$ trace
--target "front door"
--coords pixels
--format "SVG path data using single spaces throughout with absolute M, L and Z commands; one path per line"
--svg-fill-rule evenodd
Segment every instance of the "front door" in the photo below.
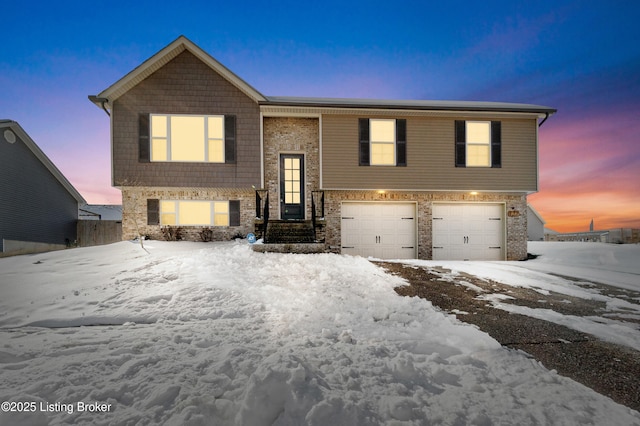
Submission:
M 304 155 L 300 154 L 281 154 L 280 159 L 280 187 L 281 219 L 304 219 L 305 215 L 304 202 Z

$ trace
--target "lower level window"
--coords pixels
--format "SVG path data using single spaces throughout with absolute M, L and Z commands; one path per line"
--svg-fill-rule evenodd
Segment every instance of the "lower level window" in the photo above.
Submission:
M 189 200 L 179 201 L 166 201 L 162 200 L 160 203 L 160 225 L 206 226 L 229 226 L 229 201 L 193 201 Z

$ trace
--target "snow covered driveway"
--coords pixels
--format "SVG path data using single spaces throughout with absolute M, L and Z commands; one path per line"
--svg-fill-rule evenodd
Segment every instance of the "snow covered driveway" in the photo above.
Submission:
M 0 412 L 0 424 L 46 424 L 307 425 L 549 424 L 640 425 L 640 414 L 549 370 L 519 352 L 506 350 L 489 336 L 438 311 L 425 299 L 398 297 L 392 288 L 404 283 L 362 258 L 333 255 L 290 255 L 253 253 L 246 243 L 172 243 L 153 241 L 146 244 L 148 253 L 129 241 L 106 246 L 0 259 L 0 399 L 8 412 Z

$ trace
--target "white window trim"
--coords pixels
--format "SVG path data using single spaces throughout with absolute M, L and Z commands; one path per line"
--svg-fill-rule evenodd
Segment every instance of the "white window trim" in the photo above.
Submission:
M 491 147 L 492 133 L 491 121 L 483 120 L 466 120 L 465 123 L 465 167 L 472 168 L 491 168 L 492 162 L 492 151 Z M 489 131 L 488 143 L 469 142 L 468 137 L 469 133 L 468 128 L 468 123 L 479 123 L 488 124 Z M 473 165 L 469 164 L 469 146 L 477 146 L 488 147 L 488 163 L 485 165 Z
M 206 163 L 221 164 L 225 163 L 225 115 L 209 115 L 187 114 L 150 114 L 149 126 L 150 162 L 178 162 Z M 172 154 L 171 135 L 171 117 L 202 117 L 204 121 L 204 132 L 203 136 L 204 144 L 204 160 L 174 160 L 171 158 Z M 222 118 L 222 139 L 208 137 L 208 118 Z M 154 160 L 153 139 L 165 139 L 166 143 L 166 148 L 167 160 Z M 221 140 L 222 144 L 222 161 L 209 161 L 209 141 Z M 153 116 L 166 117 L 166 136 L 162 137 L 154 137 L 153 132 Z
M 369 122 L 369 166 L 391 167 L 395 167 L 397 164 L 396 152 L 397 152 L 397 119 L 371 119 L 370 117 Z M 394 131 L 393 134 L 393 142 L 388 142 L 386 141 L 382 142 L 373 140 L 373 133 L 372 129 L 373 125 L 373 122 L 393 122 Z M 373 144 L 386 145 L 393 145 L 393 162 L 383 164 L 373 162 Z

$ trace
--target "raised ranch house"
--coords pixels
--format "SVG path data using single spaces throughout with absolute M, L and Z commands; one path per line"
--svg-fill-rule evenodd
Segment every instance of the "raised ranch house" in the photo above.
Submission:
M 215 241 L 255 232 L 269 243 L 320 242 L 323 249 L 340 253 L 388 258 L 517 260 L 527 257 L 527 194 L 538 191 L 538 127 L 557 110 L 542 106 L 512 103 L 279 97 L 263 95 L 186 38 L 182 36 L 90 100 L 111 116 L 112 183 L 123 192 L 123 238 L 130 239 L 140 234 L 162 239 L 164 227 L 181 227 L 183 238 L 196 239 L 207 228 Z

